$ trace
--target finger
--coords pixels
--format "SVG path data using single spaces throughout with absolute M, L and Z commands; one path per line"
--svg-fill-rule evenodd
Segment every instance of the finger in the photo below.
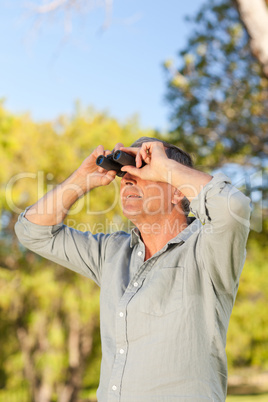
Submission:
M 104 149 L 103 145 L 99 145 L 93 152 L 96 156 L 97 158 L 99 155 L 103 155 L 104 153 Z
M 121 167 L 121 171 L 125 172 L 138 177 L 141 177 L 141 169 L 135 167 L 130 165 L 126 165 Z
M 164 151 L 164 145 L 160 142 L 144 142 L 141 147 L 142 151 L 146 151 L 149 155 L 152 155 L 154 152 L 159 151 L 157 152 L 161 151 L 159 150 Z
M 150 164 L 150 157 L 149 159 L 147 153 L 143 151 L 140 149 L 136 156 L 136 167 L 138 167 L 138 168 L 142 167 L 142 166 L 144 162 L 148 164 L 149 162 Z
M 142 160 L 143 162 L 141 155 L 139 151 L 136 156 L 136 167 L 139 168 L 142 166 Z
M 146 152 L 146 154 L 152 154 L 153 150 L 153 149 L 157 144 L 153 142 L 145 142 L 147 143 L 143 143 L 141 149 L 144 152 Z
M 122 148 L 123 147 L 125 146 L 121 143 L 117 143 L 114 148 L 113 151 L 114 152 Z
M 113 180 L 116 176 L 117 172 L 113 170 L 108 170 L 110 171 L 107 171 L 106 175 L 109 179 Z
M 117 173 L 116 171 L 112 170 L 107 170 L 101 167 L 98 167 L 97 171 L 99 172 L 97 173 L 106 174 L 104 175 L 110 174 L 115 176 Z
M 115 179 L 116 173 L 115 171 L 108 171 L 101 179 L 102 186 L 103 185 L 108 185 Z
M 144 147 L 142 147 L 140 151 L 140 155 L 142 159 L 145 163 L 149 164 L 151 160 L 151 154 L 149 148 L 148 149 L 145 145 Z
M 141 149 L 138 147 L 120 147 L 120 151 L 121 150 L 125 152 L 130 154 L 131 155 L 136 156 L 138 152 Z
M 151 161 L 151 155 L 149 154 L 149 150 L 144 148 L 140 148 L 140 149 L 136 157 L 136 165 L 137 167 L 141 167 L 144 162 L 147 164 L 149 164 Z
M 103 174 L 103 173 L 107 171 L 103 168 L 101 167 L 97 167 L 99 168 L 97 169 L 99 173 Z

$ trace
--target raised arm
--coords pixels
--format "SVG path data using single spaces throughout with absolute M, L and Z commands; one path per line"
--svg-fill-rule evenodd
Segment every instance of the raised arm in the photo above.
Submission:
M 134 148 L 130 147 L 126 148 L 120 148 L 124 151 L 136 156 L 136 168 L 132 166 L 124 166 L 121 170 L 137 176 L 142 179 L 162 182 L 166 182 L 172 185 L 176 188 L 191 201 L 191 200 L 197 196 L 205 185 L 212 179 L 211 175 L 183 165 L 174 160 L 168 158 L 165 152 L 164 145 L 160 142 L 144 142 L 141 148 Z M 140 169 L 143 161 L 148 165 Z
M 116 172 L 112 171 L 105 171 L 104 169 L 97 167 L 96 160 L 99 155 L 105 154 L 104 147 L 100 145 L 85 159 L 80 167 L 68 178 L 54 189 L 49 192 L 28 209 L 25 216 L 30 222 L 40 225 L 48 226 L 49 225 L 55 225 L 63 221 L 72 205 L 81 197 L 94 188 L 107 185 L 115 178 Z M 118 144 L 118 146 L 123 144 Z
M 123 148 L 124 151 L 136 154 L 136 167 L 126 166 L 121 169 L 146 180 L 169 182 L 191 201 L 190 208 L 195 217 L 201 221 L 202 225 L 198 235 L 197 254 L 200 265 L 208 272 L 213 285 L 218 292 L 235 295 L 245 258 L 245 248 L 250 226 L 250 199 L 232 185 L 230 179 L 221 173 L 213 177 L 207 174 L 185 166 L 177 162 L 167 158 L 162 144 L 158 142 L 151 143 L 147 142 L 140 148 Z M 148 164 L 144 167 L 138 170 L 142 160 Z
M 114 179 L 116 172 L 112 171 L 107 172 L 103 169 L 96 166 L 96 159 L 99 155 L 109 153 L 104 151 L 103 147 L 99 146 L 93 152 L 71 176 L 64 182 L 48 193 L 36 203 L 19 216 L 18 221 L 15 226 L 15 231 L 19 240 L 25 247 L 46 258 L 94 280 L 100 286 L 102 271 L 102 265 L 105 258 L 105 252 L 110 236 L 101 233 L 94 235 L 89 232 L 83 232 L 70 228 L 62 223 L 70 208 L 77 199 L 94 188 L 108 184 Z

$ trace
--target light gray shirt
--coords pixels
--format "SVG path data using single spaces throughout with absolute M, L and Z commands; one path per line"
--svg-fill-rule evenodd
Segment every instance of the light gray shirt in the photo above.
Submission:
M 225 350 L 228 323 L 237 292 L 239 279 L 245 261 L 245 247 L 249 230 L 250 200 L 230 184 L 230 180 L 222 174 L 217 174 L 191 203 L 191 210 L 197 219 L 164 246 L 160 251 L 144 262 L 145 247 L 136 229 L 130 234 L 119 232 L 111 234 L 94 234 L 78 231 L 61 224 L 53 226 L 39 226 L 28 221 L 22 214 L 16 225 L 16 233 L 22 244 L 40 255 L 94 280 L 101 287 L 100 304 L 102 359 L 100 382 L 97 394 L 99 402 L 174 402 L 224 401 L 226 397 L 227 379 L 227 366 Z

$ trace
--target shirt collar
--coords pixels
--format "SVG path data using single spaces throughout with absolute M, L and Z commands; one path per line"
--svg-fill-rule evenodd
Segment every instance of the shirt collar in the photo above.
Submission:
M 141 240 L 140 235 L 140 231 L 139 233 L 138 227 L 137 229 L 136 227 L 131 230 L 131 237 L 130 246 L 133 247 Z
M 177 243 L 184 242 L 194 233 L 202 227 L 202 226 L 201 222 L 197 219 L 196 219 L 190 224 L 182 231 L 175 237 L 168 242 L 167 244 L 172 244 Z M 130 246 L 133 247 L 140 241 L 141 241 L 140 233 L 138 229 L 136 227 L 131 230 L 131 237 Z
M 198 231 L 202 226 L 201 222 L 197 219 L 196 219 L 190 224 L 182 231 L 175 237 L 168 242 L 168 244 L 180 243 L 181 241 L 185 242 L 190 236 Z

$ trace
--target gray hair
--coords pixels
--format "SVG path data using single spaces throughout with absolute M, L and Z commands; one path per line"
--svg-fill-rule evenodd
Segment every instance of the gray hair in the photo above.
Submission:
M 162 140 L 150 137 L 141 137 L 132 144 L 131 147 L 138 147 L 142 146 L 143 143 L 148 142 L 161 142 L 167 149 L 166 148 L 166 153 L 169 159 L 172 159 L 184 165 L 192 168 L 193 166 L 193 161 L 191 156 L 185 151 L 174 145 Z M 190 217 L 188 217 L 190 210 L 190 206 L 189 208 L 190 203 L 187 197 L 184 197 L 181 202 L 181 207 L 184 214 L 187 218 L 187 223 L 189 224 L 194 220 Z

